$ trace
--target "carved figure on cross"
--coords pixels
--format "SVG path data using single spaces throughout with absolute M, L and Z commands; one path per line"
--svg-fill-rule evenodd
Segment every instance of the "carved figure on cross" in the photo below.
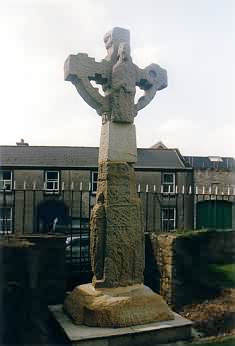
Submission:
M 69 55 L 65 63 L 65 80 L 70 81 L 74 84 L 78 92 L 89 105 L 96 110 L 99 115 L 102 116 L 102 122 L 104 123 L 108 121 L 126 123 L 133 123 L 138 111 L 147 106 L 154 97 L 157 91 L 167 87 L 167 72 L 156 64 L 152 64 L 142 69 L 133 63 L 130 53 L 130 34 L 128 30 L 116 27 L 104 36 L 104 41 L 107 52 L 107 56 L 100 62 L 96 62 L 94 58 L 90 58 L 86 53 L 79 53 L 76 55 Z M 139 98 L 135 104 L 135 100 L 136 86 L 145 91 L 144 95 Z M 90 81 L 94 81 L 102 86 L 104 95 L 101 95 L 98 88 L 95 88 Z

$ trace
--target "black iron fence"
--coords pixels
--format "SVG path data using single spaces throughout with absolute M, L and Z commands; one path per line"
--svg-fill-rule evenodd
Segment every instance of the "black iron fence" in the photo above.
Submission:
M 23 233 L 46 233 L 50 232 L 77 233 L 89 231 L 89 221 L 92 209 L 95 203 L 95 194 L 90 190 L 76 190 L 72 189 L 57 191 L 48 191 L 44 189 L 15 189 L 9 190 L 5 189 L 0 192 L 0 234 Z M 219 191 L 196 187 L 195 189 L 182 187 L 180 190 L 176 187 L 174 192 L 169 192 L 157 191 L 155 187 L 151 190 L 148 184 L 143 191 L 138 185 L 138 195 L 142 201 L 143 211 L 144 232 L 169 231 L 174 231 L 178 229 L 216 228 L 232 228 L 233 212 L 233 207 L 235 199 L 235 189 L 228 188 L 227 190 Z
M 63 189 L 54 191 L 43 189 L 3 189 L 0 193 L 0 235 L 5 236 L 12 234 L 19 234 L 60 232 L 67 234 L 66 249 L 66 258 L 71 265 L 80 266 L 81 270 L 85 270 L 90 266 L 89 251 L 89 222 L 92 209 L 95 203 L 95 194 L 90 189 L 84 190 L 80 184 L 80 190 L 75 190 L 72 185 L 68 190 Z M 136 190 L 143 204 L 143 222 L 145 232 L 174 232 L 178 229 L 192 229 L 213 228 L 228 229 L 234 227 L 235 207 L 235 188 L 220 189 L 208 187 L 188 187 L 184 186 L 171 188 L 167 192 L 160 186 L 158 190 L 155 186 L 145 185 L 144 189 L 139 185 Z

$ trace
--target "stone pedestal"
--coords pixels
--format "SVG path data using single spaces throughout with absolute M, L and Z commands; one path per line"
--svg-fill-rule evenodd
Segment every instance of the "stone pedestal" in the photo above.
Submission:
M 93 327 L 110 327 L 117 328 L 130 326 L 152 322 L 167 321 L 174 319 L 174 315 L 162 298 L 161 296 L 155 293 L 149 288 L 143 285 L 137 285 L 107 289 L 95 289 L 92 284 L 87 284 L 76 287 L 73 291 L 66 299 L 64 305 L 64 309 L 76 324 L 84 324 Z

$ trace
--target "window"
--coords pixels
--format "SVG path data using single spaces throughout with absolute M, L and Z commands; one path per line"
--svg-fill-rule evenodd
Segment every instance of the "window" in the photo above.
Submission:
M 59 172 L 57 171 L 46 171 L 45 176 L 45 187 L 48 193 L 49 192 L 58 192 L 59 190 Z
M 211 156 L 209 157 L 208 157 L 211 162 L 223 162 L 223 159 L 221 157 L 217 156 Z
M 162 192 L 165 193 L 175 193 L 175 173 L 162 173 L 162 187 L 163 185 Z
M 98 176 L 98 172 L 97 171 L 93 171 L 95 172 L 92 172 L 92 192 L 95 193 L 96 193 L 97 189 Z
M 10 191 L 12 188 L 12 171 L 4 170 L 0 170 L 0 190 L 6 189 L 4 190 Z
M 0 233 L 12 233 L 12 208 L 10 207 L 0 207 Z
M 162 208 L 161 211 L 161 230 L 164 231 L 175 230 L 176 228 L 176 208 Z

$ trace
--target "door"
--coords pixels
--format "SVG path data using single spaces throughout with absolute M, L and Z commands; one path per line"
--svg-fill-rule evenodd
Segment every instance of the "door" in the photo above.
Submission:
M 207 228 L 222 229 L 228 229 L 232 228 L 232 202 L 228 201 L 220 200 L 210 200 L 208 201 L 202 201 L 197 203 L 197 229 Z

